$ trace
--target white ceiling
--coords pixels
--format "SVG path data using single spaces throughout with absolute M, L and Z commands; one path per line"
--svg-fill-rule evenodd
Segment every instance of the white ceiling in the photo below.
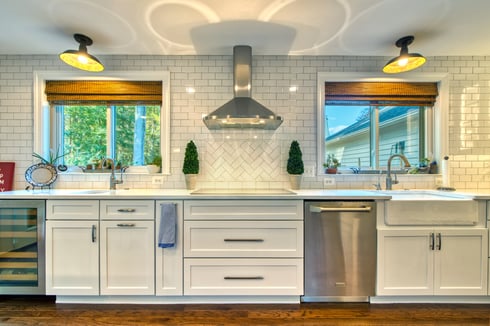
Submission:
M 78 49 L 78 44 L 73 38 L 73 33 L 81 33 L 93 38 L 94 44 L 87 49 L 92 55 L 125 54 L 144 55 L 231 54 L 233 45 L 252 45 L 254 54 L 325 55 L 364 55 L 397 56 L 400 50 L 393 44 L 398 38 L 408 35 L 415 35 L 415 41 L 409 48 L 410 52 L 417 52 L 426 56 L 453 55 L 490 55 L 490 0 L 235 0 L 0 0 L 0 54 L 57 54 L 68 49 Z

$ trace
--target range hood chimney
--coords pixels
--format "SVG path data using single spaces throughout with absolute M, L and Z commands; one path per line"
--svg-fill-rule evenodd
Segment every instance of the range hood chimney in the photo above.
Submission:
M 252 85 L 251 80 L 252 72 L 251 68 L 252 58 L 252 50 L 250 46 L 235 46 L 233 49 L 233 60 L 234 98 L 223 105 L 203 118 L 205 125 L 212 130 L 228 128 L 235 128 L 246 129 L 253 128 L 258 129 L 275 130 L 280 126 L 283 120 L 280 116 L 276 116 L 273 112 L 251 98 L 251 91 Z

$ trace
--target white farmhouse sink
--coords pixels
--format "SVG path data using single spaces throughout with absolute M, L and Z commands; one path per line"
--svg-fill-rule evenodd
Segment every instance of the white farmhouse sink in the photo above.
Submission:
M 434 191 L 426 190 L 386 190 L 384 191 L 376 191 L 376 193 L 392 196 L 392 200 L 469 200 L 472 198 L 462 195 L 449 192 Z
M 431 191 L 403 191 L 380 191 L 380 193 L 393 196 L 391 200 L 385 202 L 385 224 L 393 226 L 400 225 L 414 225 L 427 226 L 431 225 L 448 226 L 473 226 L 478 224 L 479 220 L 478 202 L 467 196 L 450 193 Z

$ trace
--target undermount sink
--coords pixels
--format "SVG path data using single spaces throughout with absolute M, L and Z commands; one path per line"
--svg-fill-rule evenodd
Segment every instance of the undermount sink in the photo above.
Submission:
M 93 194 L 106 194 L 110 192 L 110 190 L 96 189 L 91 189 L 89 190 L 82 190 L 71 192 L 74 194 L 88 194 L 86 195 Z
M 293 195 L 297 193 L 286 189 L 208 189 L 204 188 L 202 189 L 198 189 L 191 192 L 191 195 Z

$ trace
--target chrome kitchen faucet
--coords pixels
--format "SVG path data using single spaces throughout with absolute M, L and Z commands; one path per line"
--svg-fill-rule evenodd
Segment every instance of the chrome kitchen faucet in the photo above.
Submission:
M 405 163 L 406 168 L 410 167 L 410 164 L 408 160 L 404 155 L 400 154 L 394 154 L 389 157 L 387 164 L 387 168 L 386 185 L 386 190 L 392 190 L 392 184 L 396 184 L 399 182 L 396 178 L 396 173 L 395 176 L 395 180 L 392 180 L 391 173 L 391 162 L 393 158 L 398 157 Z
M 110 164 L 111 169 L 110 184 L 110 190 L 114 190 L 118 189 L 116 187 L 117 184 L 121 184 L 123 183 L 122 176 L 122 171 L 121 174 L 121 180 L 117 180 L 116 176 L 115 175 L 115 166 L 113 159 L 109 158 L 104 158 L 106 159 L 103 159 L 101 166 L 107 166 L 107 164 Z

